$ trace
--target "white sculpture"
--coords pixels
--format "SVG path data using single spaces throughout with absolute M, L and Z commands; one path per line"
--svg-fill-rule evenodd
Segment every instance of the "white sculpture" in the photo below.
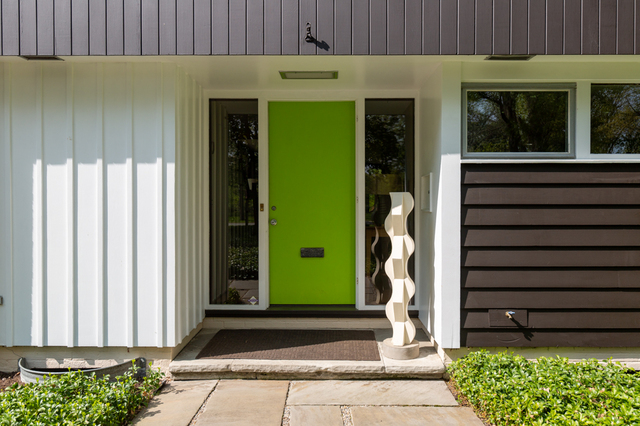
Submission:
M 385 309 L 387 318 L 391 321 L 393 332 L 393 338 L 385 340 L 383 348 L 387 357 L 402 359 L 408 359 L 417 357 L 419 352 L 419 344 L 414 340 L 416 333 L 416 329 L 408 314 L 408 305 L 415 292 L 415 285 L 408 273 L 408 261 L 415 249 L 415 244 L 408 232 L 406 224 L 408 216 L 414 207 L 414 200 L 409 192 L 390 192 L 392 209 L 385 221 L 385 229 L 391 240 L 392 248 L 391 254 L 385 265 L 385 271 L 392 284 L 392 295 Z M 401 347 L 407 350 L 397 350 Z

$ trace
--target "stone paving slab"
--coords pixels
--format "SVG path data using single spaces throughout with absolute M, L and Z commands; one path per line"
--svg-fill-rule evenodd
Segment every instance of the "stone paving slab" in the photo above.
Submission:
M 153 425 L 176 426 L 187 426 L 198 411 L 218 382 L 217 380 L 206 380 L 202 381 L 193 381 L 171 382 L 167 384 L 162 388 L 161 392 L 152 399 L 150 403 L 135 419 L 132 425 L 137 426 L 149 426 Z
M 483 426 L 482 421 L 478 419 L 471 408 L 463 407 L 351 407 L 352 418 L 354 426 L 368 426 L 373 425 L 396 426 L 421 426 L 428 425 L 451 426 Z
M 286 405 L 406 405 L 458 406 L 455 399 L 442 380 L 419 380 L 351 381 L 326 380 L 322 381 L 292 381 Z
M 224 425 L 245 426 L 281 426 L 285 402 L 289 385 L 289 381 L 220 380 L 215 390 L 211 396 L 205 408 L 196 421 L 196 426 Z
M 292 406 L 290 409 L 290 426 L 343 426 L 342 413 L 339 406 Z

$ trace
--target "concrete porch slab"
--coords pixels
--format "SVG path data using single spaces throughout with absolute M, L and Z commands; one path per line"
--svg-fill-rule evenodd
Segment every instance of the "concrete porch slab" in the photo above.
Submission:
M 381 360 L 377 361 L 333 361 L 311 360 L 260 360 L 226 359 L 196 359 L 197 355 L 220 329 L 203 329 L 169 365 L 169 370 L 174 380 L 235 379 L 397 379 L 438 379 L 443 377 L 445 366 L 424 331 L 418 330 L 416 338 L 420 343 L 420 355 L 417 359 L 403 361 L 387 359 L 383 356 L 381 346 L 384 339 L 391 336 L 391 329 L 374 329 Z

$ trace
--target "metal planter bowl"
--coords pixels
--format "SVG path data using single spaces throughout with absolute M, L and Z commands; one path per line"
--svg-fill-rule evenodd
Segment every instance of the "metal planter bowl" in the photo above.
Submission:
M 132 366 L 132 361 L 127 361 L 123 363 L 107 367 L 98 368 L 82 369 L 73 368 L 69 369 L 57 368 L 39 368 L 29 367 L 25 358 L 20 358 L 18 363 L 22 382 L 27 383 L 33 383 L 47 379 L 51 375 L 60 375 L 67 374 L 71 371 L 80 371 L 86 374 L 94 373 L 97 379 L 109 374 L 109 382 L 115 382 L 117 376 L 123 376 Z M 139 357 L 133 360 L 138 368 L 136 378 L 140 379 L 146 376 L 146 358 Z

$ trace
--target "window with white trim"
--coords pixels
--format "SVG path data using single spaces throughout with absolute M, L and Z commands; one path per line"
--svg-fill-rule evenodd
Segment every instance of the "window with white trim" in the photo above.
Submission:
M 575 87 L 564 85 L 526 85 L 516 86 L 494 85 L 466 85 L 463 89 L 463 123 L 464 127 L 463 150 L 464 157 L 573 157 L 572 140 L 572 118 L 574 109 Z
M 591 84 L 591 154 L 640 154 L 640 85 L 634 84 Z

